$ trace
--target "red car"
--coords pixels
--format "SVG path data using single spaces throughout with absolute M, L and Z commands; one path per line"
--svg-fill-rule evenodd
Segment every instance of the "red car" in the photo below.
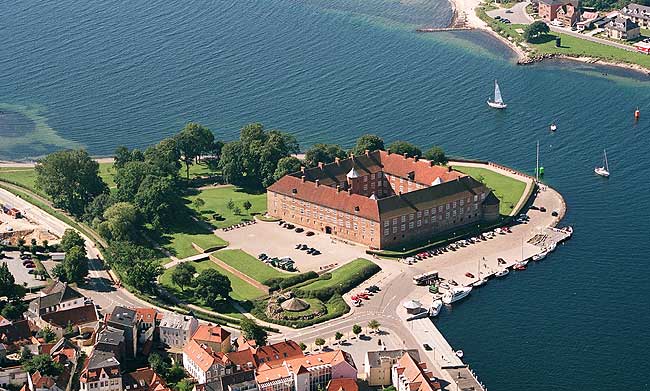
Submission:
M 369 295 L 366 293 L 363 292 L 355 294 L 360 298 L 366 299 L 367 300 L 369 299 Z
M 508 233 L 511 233 L 512 232 L 509 227 L 505 226 L 507 227 L 503 227 L 502 230 Z
M 471 278 L 475 278 L 475 277 L 472 273 L 468 272 L 465 274 L 466 277 Z
M 25 265 L 26 268 L 31 269 L 35 268 L 35 265 L 33 263 L 29 263 Z

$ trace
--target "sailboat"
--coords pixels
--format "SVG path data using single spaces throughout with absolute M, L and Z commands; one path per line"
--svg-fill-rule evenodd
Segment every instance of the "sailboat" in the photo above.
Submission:
M 494 99 L 493 101 L 489 100 L 487 102 L 488 105 L 493 108 L 500 109 L 504 109 L 508 106 L 503 101 L 500 90 L 500 89 L 496 79 L 495 82 L 495 86 Z
M 553 122 L 550 126 L 550 130 L 553 131 L 553 132 L 557 130 L 557 125 L 554 123 Z
M 606 154 L 606 150 L 604 150 L 604 166 L 602 167 L 595 167 L 594 172 L 598 175 L 604 177 L 609 177 L 610 175 L 608 164 L 607 156 Z

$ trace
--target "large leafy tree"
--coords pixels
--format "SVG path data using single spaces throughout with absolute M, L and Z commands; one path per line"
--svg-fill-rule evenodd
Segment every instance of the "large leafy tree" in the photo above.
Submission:
M 277 166 L 276 170 L 274 174 L 274 178 L 276 181 L 287 174 L 295 172 L 300 170 L 302 164 L 300 160 L 293 156 L 288 156 L 279 160 Z
M 416 146 L 408 142 L 404 141 L 396 141 L 391 143 L 389 147 L 392 153 L 401 154 L 405 153 L 412 157 L 415 156 L 422 156 L 422 151 Z
M 125 146 L 118 146 L 114 153 L 114 168 L 118 169 L 122 168 L 126 163 L 134 161 L 143 161 L 144 157 L 143 153 L 139 150 L 135 149 L 131 151 Z
M 34 356 L 28 360 L 23 363 L 23 368 L 31 374 L 35 373 L 37 371 L 43 376 L 49 376 L 56 377 L 62 372 L 63 368 L 62 364 L 53 361 L 52 357 L 48 354 L 42 354 Z
M 383 139 L 376 135 L 370 134 L 365 134 L 358 138 L 355 146 L 352 150 L 353 153 L 357 155 L 363 154 L 367 150 L 372 151 L 377 150 L 381 150 L 385 149 L 384 143 Z
M 118 201 L 131 201 L 137 193 L 140 185 L 146 176 L 152 173 L 152 166 L 144 162 L 138 161 L 131 161 L 124 164 L 121 168 L 117 170 L 114 179 L 117 189 L 115 195 Z
M 173 271 L 171 277 L 172 282 L 183 290 L 185 286 L 190 286 L 194 278 L 194 274 L 196 273 L 196 268 L 191 264 L 186 262 L 178 265 Z
M 226 276 L 213 269 L 205 269 L 195 279 L 195 285 L 197 290 L 208 305 L 213 306 L 217 304 L 220 299 L 225 299 L 229 297 L 229 293 L 232 291 L 231 282 Z
M 68 150 L 51 153 L 36 164 L 36 187 L 45 192 L 52 200 L 55 206 L 62 208 L 76 215 L 81 215 L 86 207 L 94 197 L 108 190 L 99 175 L 99 164 L 91 158 L 85 150 Z
M 138 220 L 139 222 L 138 210 L 134 205 L 128 202 L 118 202 L 107 209 L 104 213 L 105 220 L 102 224 L 109 235 L 108 239 L 113 240 L 130 240 L 134 238 L 139 227 Z
M 249 152 L 240 141 L 234 141 L 225 144 L 222 149 L 221 157 L 219 163 L 224 179 L 229 183 L 241 186 L 246 185 L 246 177 L 243 175 L 245 171 L 245 164 L 248 160 L 245 155 Z
M 86 206 L 84 211 L 83 220 L 88 223 L 95 225 L 103 220 L 103 215 L 105 210 L 115 202 L 115 200 L 110 193 L 102 193 L 96 197 Z
M 530 42 L 541 35 L 548 34 L 550 30 L 548 25 L 542 21 L 537 20 L 525 27 L 523 35 L 524 39 L 528 42 Z
M 85 248 L 85 241 L 77 231 L 73 229 L 66 229 L 63 235 L 61 240 L 60 245 L 61 250 L 66 252 L 75 247 Z
M 13 295 L 14 288 L 15 284 L 15 279 L 11 272 L 10 272 L 8 268 L 7 263 L 3 262 L 0 265 L 0 297 L 5 296 L 9 297 Z
M 165 138 L 156 145 L 148 148 L 145 152 L 145 162 L 151 165 L 154 174 L 158 176 L 167 176 L 175 179 L 179 174 L 179 170 L 181 166 L 180 161 L 181 155 L 178 146 L 176 138 Z
M 157 277 L 164 271 L 158 260 L 154 259 L 148 259 L 146 260 L 142 260 L 129 266 L 127 270 L 123 270 L 122 276 L 125 282 L 129 285 L 144 293 L 155 293 L 156 281 Z
M 325 164 L 334 162 L 337 157 L 343 159 L 347 157 L 346 151 L 338 144 L 329 144 L 319 143 L 314 145 L 305 152 L 305 162 L 307 166 L 312 167 L 317 166 L 319 162 L 325 163 Z
M 156 258 L 156 254 L 152 249 L 126 241 L 111 241 L 106 252 L 107 260 L 111 266 L 121 268 L 128 268 L 129 266 L 142 261 Z
M 249 318 L 244 318 L 240 324 L 240 328 L 243 335 L 246 339 L 250 340 L 254 340 L 258 346 L 262 346 L 266 344 L 268 337 L 268 333 L 259 325 L 253 320 Z
M 82 283 L 88 274 L 88 260 L 86 254 L 85 249 L 81 247 L 76 246 L 67 251 L 62 266 L 64 275 L 59 277 L 64 277 L 65 281 L 71 282 Z
M 170 220 L 176 213 L 181 204 L 181 198 L 178 189 L 174 180 L 167 177 L 150 176 L 146 177 L 141 184 L 135 197 L 134 202 L 144 217 L 157 228 L 162 227 L 163 223 Z
M 210 152 L 214 147 L 214 134 L 208 129 L 197 123 L 189 122 L 175 138 L 177 146 L 181 154 L 182 159 L 186 166 L 186 171 L 187 179 L 189 179 L 189 167 L 195 160 L 203 154 Z
M 424 158 L 431 161 L 435 164 L 442 165 L 447 164 L 448 160 L 443 149 L 438 146 L 433 146 L 424 153 Z

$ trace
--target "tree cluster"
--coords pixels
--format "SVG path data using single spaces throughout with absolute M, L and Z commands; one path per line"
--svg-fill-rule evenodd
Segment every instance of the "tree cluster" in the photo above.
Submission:
M 23 313 L 26 309 L 26 303 L 22 301 L 25 295 L 25 291 L 24 287 L 15 283 L 15 279 L 8 268 L 7 263 L 1 261 L 0 266 L 0 315 L 5 318 L 11 320 L 21 319 Z
M 190 263 L 182 263 L 174 268 L 171 277 L 172 282 L 181 288 L 183 292 L 188 287 L 193 287 L 192 294 L 204 300 L 205 303 L 210 306 L 216 306 L 220 300 L 227 299 L 232 289 L 230 280 L 224 275 L 213 269 L 208 269 L 201 271 L 198 275 L 195 267 Z
M 530 42 L 541 35 L 549 34 L 550 29 L 548 25 L 542 21 L 538 20 L 526 26 L 524 30 L 523 37 L 527 42 Z
M 88 274 L 88 260 L 85 245 L 85 241 L 78 232 L 72 229 L 66 229 L 62 237 L 60 245 L 61 250 L 65 252 L 65 256 L 63 261 L 55 266 L 53 270 L 53 274 L 62 281 L 82 283 Z

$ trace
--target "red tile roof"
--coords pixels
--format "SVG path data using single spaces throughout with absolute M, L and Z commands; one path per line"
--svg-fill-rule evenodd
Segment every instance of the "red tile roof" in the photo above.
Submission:
M 199 343 L 192 339 L 183 347 L 183 353 L 187 355 L 189 359 L 193 362 L 203 371 L 207 371 L 214 365 L 217 360 L 221 361 L 221 358 L 207 346 L 199 344 Z
M 156 318 L 157 312 L 158 311 L 152 308 L 137 308 L 135 309 L 136 313 L 136 319 L 141 322 L 149 323 L 153 324 Z
M 441 390 L 440 383 L 432 380 L 433 374 L 429 371 L 428 371 L 425 363 L 419 363 L 411 356 L 407 353 L 403 353 L 405 354 L 397 361 L 398 371 L 403 377 L 405 377 L 409 384 L 409 389 L 416 391 L 430 391 Z
M 336 379 L 331 379 L 327 387 L 327 391 L 358 391 L 359 389 L 356 379 L 344 378 L 340 378 Z
M 258 347 L 254 353 L 258 363 L 267 363 L 279 360 L 278 365 L 284 360 L 300 357 L 304 357 L 304 353 L 298 344 L 291 340 L 284 341 L 265 346 Z
M 130 386 L 130 389 L 134 390 L 151 391 L 169 391 L 170 389 L 162 378 L 150 368 L 146 367 L 147 368 L 140 368 L 133 372 L 126 374 L 123 379 L 123 388 L 126 389 L 126 386 Z
M 204 325 L 200 325 L 197 329 L 192 337 L 195 340 L 200 343 L 202 342 L 219 343 L 229 340 L 231 333 L 219 326 Z
M 41 317 L 43 321 L 59 328 L 65 328 L 69 325 L 75 326 L 96 321 L 98 320 L 97 313 L 94 304 L 87 304 L 81 307 L 74 308 L 43 314 Z

